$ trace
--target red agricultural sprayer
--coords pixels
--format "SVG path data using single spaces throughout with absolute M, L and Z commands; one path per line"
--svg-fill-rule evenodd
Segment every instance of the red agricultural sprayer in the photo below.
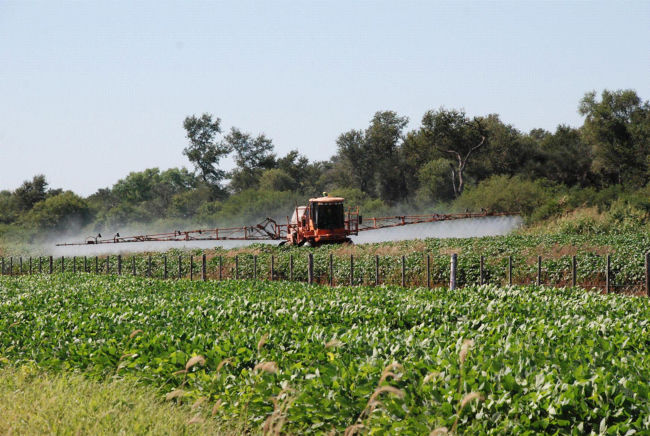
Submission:
M 479 213 L 439 214 L 425 215 L 411 215 L 367 218 L 363 220 L 358 208 L 345 210 L 344 198 L 327 196 L 325 193 L 323 197 L 310 198 L 306 206 L 296 206 L 291 217 L 287 217 L 287 224 L 280 224 L 271 218 L 267 218 L 257 225 L 251 226 L 190 230 L 183 231 L 179 230 L 173 232 L 132 236 L 121 236 L 117 233 L 114 237 L 102 239 L 101 234 L 96 237 L 89 237 L 84 242 L 56 244 L 57 246 L 162 241 L 257 240 L 279 240 L 281 244 L 313 246 L 322 244 L 351 242 L 350 237 L 364 231 L 415 224 L 493 216 L 506 216 L 514 214 L 485 212 Z

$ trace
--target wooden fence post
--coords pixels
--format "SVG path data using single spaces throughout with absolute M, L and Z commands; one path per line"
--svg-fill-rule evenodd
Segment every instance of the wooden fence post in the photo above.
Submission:
M 50 275 L 53 274 L 53 256 L 49 256 L 49 273 Z
M 235 279 L 238 280 L 239 278 L 239 268 L 238 255 L 236 255 L 235 258 Z
M 575 287 L 577 286 L 577 260 L 575 255 L 573 256 L 572 257 L 572 286 Z
M 167 257 L 165 254 L 163 257 L 163 274 L 164 280 L 167 280 L 168 276 L 168 266 Z
M 406 280 L 405 261 L 405 257 L 406 256 L 402 255 L 401 260 L 401 286 L 404 287 L 406 286 Z
M 13 257 L 10 257 L 9 262 L 9 275 L 12 276 L 13 274 Z
M 352 286 L 354 283 L 354 257 L 352 253 L 350 256 L 350 285 Z
M 219 280 L 222 280 L 223 276 L 222 274 L 223 268 L 223 260 L 222 256 L 219 256 Z
M 0 275 L 4 275 L 5 273 L 5 261 L 4 257 L 1 258 L 0 269 Z
M 479 285 L 483 285 L 485 281 L 484 280 L 484 256 L 482 255 L 480 256 L 479 275 Z
M 451 255 L 450 276 L 450 290 L 455 290 L 457 282 L 456 283 L 457 263 L 457 254 L 455 253 Z
M 313 268 L 313 253 L 309 253 L 308 256 L 308 282 L 309 284 L 313 284 L 314 277 Z
M 84 263 L 83 261 L 84 269 L 84 273 L 87 273 L 88 272 L 87 263 L 87 256 L 84 256 Z
M 206 255 L 204 252 L 202 255 L 202 266 L 201 275 L 202 281 L 207 281 L 207 262 Z
M 148 257 L 147 273 L 147 277 L 150 278 L 152 277 L 152 257 L 150 254 Z
M 508 259 L 508 275 L 509 285 L 512 285 L 513 283 L 513 279 L 512 275 L 513 269 L 513 260 L 512 256 L 509 256 Z
M 333 273 L 333 255 L 331 252 L 329 255 L 329 285 L 332 286 L 333 286 L 333 278 L 334 280 Z
M 181 279 L 182 277 L 182 255 L 179 255 L 178 258 L 178 279 Z
M 61 256 L 61 273 L 64 273 L 65 271 L 65 257 L 63 256 Z
M 193 255 L 190 255 L 190 280 L 193 280 L 194 264 Z
M 107 255 L 106 258 L 106 273 L 107 275 L 110 274 L 110 255 Z
M 610 254 L 607 254 L 606 261 L 606 294 L 610 294 L 611 284 L 611 259 Z
M 29 274 L 32 275 L 33 275 L 32 258 L 30 255 L 29 260 Z
M 430 259 L 430 254 L 427 253 L 426 258 L 426 278 L 427 288 L 430 289 L 431 287 L 431 278 Z
M 122 257 L 119 253 L 117 256 L 117 269 L 118 275 L 122 275 Z
M 137 275 L 136 264 L 136 255 L 132 256 L 131 261 L 132 276 L 136 276 Z
M 95 274 L 98 274 L 99 273 L 99 269 L 98 256 L 95 256 Z
M 19 257 L 19 272 L 21 276 L 23 273 L 23 261 L 22 257 L 23 256 Z
M 76 265 L 76 256 L 73 256 L 72 261 L 73 270 L 73 274 L 76 274 L 77 270 Z
M 43 257 L 39 256 L 39 274 L 42 274 L 42 258 Z
M 254 255 L 253 258 L 253 270 L 254 268 L 253 275 L 253 279 L 256 280 L 257 280 L 257 255 Z
M 537 275 L 537 286 L 541 286 L 541 282 L 542 266 L 542 256 L 540 255 L 538 256 Z

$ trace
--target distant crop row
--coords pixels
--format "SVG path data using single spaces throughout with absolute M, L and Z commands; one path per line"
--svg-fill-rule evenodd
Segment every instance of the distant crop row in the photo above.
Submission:
M 391 434 L 424 434 L 444 428 L 470 434 L 558 433 L 565 434 L 629 434 L 650 428 L 650 358 L 646 348 L 650 331 L 650 309 L 647 299 L 531 286 L 514 287 L 470 286 L 460 290 L 391 287 L 329 287 L 287 282 L 232 280 L 209 282 L 68 274 L 0 278 L 0 361 L 17 365 L 32 361 L 48 369 L 75 369 L 95 377 L 133 377 L 159 387 L 168 400 L 194 403 L 206 419 L 247 421 L 255 428 L 299 434 L 359 430 Z

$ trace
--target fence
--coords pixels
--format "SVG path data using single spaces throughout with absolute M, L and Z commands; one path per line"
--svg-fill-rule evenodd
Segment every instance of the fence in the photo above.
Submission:
M 203 280 L 244 279 L 286 280 L 335 285 L 363 285 L 398 284 L 402 286 L 427 286 L 445 285 L 453 289 L 464 285 L 477 284 L 529 284 L 557 286 L 580 286 L 588 288 L 600 288 L 606 293 L 624 290 L 645 294 L 650 298 L 650 253 L 646 253 L 643 258 L 644 282 L 626 283 L 617 282 L 615 270 L 610 254 L 606 256 L 603 271 L 596 271 L 592 268 L 579 280 L 578 257 L 571 256 L 568 271 L 557 271 L 556 258 L 554 263 L 555 271 L 545 270 L 542 256 L 537 257 L 535 274 L 531 278 L 529 264 L 523 274 L 516 275 L 517 269 L 512 256 L 498 258 L 481 256 L 476 265 L 461 264 L 458 254 L 451 254 L 446 268 L 438 261 L 434 272 L 434 260 L 440 260 L 441 256 L 435 257 L 424 253 L 420 262 L 404 255 L 400 257 L 375 255 L 356 258 L 351 253 L 347 259 L 330 254 L 317 260 L 312 252 L 305 256 L 283 255 L 267 255 L 260 259 L 257 255 L 213 256 L 202 254 L 196 259 L 194 255 L 171 257 L 165 255 L 131 256 L 125 260 L 122 255 L 99 257 L 18 257 L 0 258 L 0 272 L 3 276 L 64 273 L 126 274 L 165 279 L 199 279 Z M 498 274 L 498 268 L 504 268 L 503 275 Z

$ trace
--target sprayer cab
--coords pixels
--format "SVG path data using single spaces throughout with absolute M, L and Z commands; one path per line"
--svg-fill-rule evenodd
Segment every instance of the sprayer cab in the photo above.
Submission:
M 309 246 L 327 243 L 333 243 L 350 242 L 349 236 L 358 234 L 360 219 L 358 211 L 346 210 L 344 204 L 344 198 L 324 196 L 309 199 L 307 206 L 300 206 L 296 207 L 292 216 L 288 222 L 287 243 L 293 245 L 305 245 Z

